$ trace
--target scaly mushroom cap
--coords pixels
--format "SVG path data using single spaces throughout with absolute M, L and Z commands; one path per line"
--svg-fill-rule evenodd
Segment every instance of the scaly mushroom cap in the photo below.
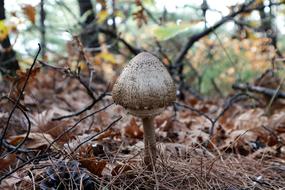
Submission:
M 115 84 L 112 91 L 112 95 L 114 102 L 120 105 L 129 110 L 131 114 L 141 117 L 146 117 L 159 114 L 163 109 L 170 104 L 175 101 L 176 97 L 176 90 L 175 85 L 170 75 L 165 67 L 161 61 L 157 58 L 151 54 L 146 52 L 142 52 L 136 56 L 132 59 L 130 61 L 124 69 Z

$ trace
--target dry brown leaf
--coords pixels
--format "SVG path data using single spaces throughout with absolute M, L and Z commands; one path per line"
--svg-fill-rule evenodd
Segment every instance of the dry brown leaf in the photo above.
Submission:
M 251 156 L 252 157 L 256 159 L 266 159 L 274 157 L 277 155 L 277 151 L 272 147 L 266 147 L 261 149 L 260 149 L 253 153 Z
M 98 120 L 100 121 L 97 121 L 103 125 L 108 125 L 110 119 L 109 114 L 108 112 L 104 111 L 100 112 L 96 115 L 98 115 Z
M 83 158 L 85 159 L 80 159 L 80 161 L 79 161 L 82 165 L 82 166 L 86 168 L 92 173 L 98 176 L 102 176 L 102 172 L 105 167 L 107 163 L 107 161 L 105 160 L 98 160 L 95 158 Z
M 268 88 L 275 89 L 279 87 L 281 81 L 276 72 L 277 71 L 271 70 L 273 69 L 269 69 L 265 71 L 260 77 L 255 80 L 254 84 L 258 86 L 260 86 Z
M 206 133 L 200 130 L 190 130 L 189 132 L 185 133 L 184 142 L 187 145 L 200 145 L 208 141 L 209 137 L 209 134 Z
M 29 136 L 25 142 L 24 146 L 27 148 L 32 149 L 39 149 L 41 150 L 49 146 L 50 143 L 54 140 L 51 135 L 43 133 L 39 133 L 33 132 L 35 133 L 30 133 Z M 26 135 L 27 134 L 23 134 L 21 135 L 13 136 L 9 138 L 9 143 L 15 146 L 22 141 L 23 141 Z
M 66 132 L 72 125 L 70 120 L 66 120 L 54 121 L 52 119 L 54 116 L 56 112 L 55 107 L 52 107 L 55 109 L 52 109 L 46 110 L 40 113 L 34 113 L 33 115 L 30 119 L 32 123 L 35 127 L 33 127 L 33 132 L 38 132 L 42 133 L 49 134 L 55 139 L 63 133 L 65 134 L 58 140 L 58 142 L 65 143 L 75 138 L 74 137 L 79 128 L 75 128 L 75 129 L 68 132 Z
M 99 135 L 98 136 L 96 139 L 97 141 L 102 140 L 105 138 L 117 136 L 119 133 L 114 131 L 115 130 L 110 129 L 105 132 Z
M 270 119 L 269 123 L 269 127 L 275 131 L 279 133 L 285 133 L 285 112 L 279 112 L 281 113 L 277 113 L 273 115 L 272 116 Z
M 19 70 L 17 70 L 17 76 L 15 77 L 11 77 L 7 76 L 6 79 L 10 81 L 12 81 L 13 85 L 11 89 L 10 96 L 13 99 L 17 99 L 23 87 L 27 77 L 28 72 L 23 72 Z M 37 75 L 40 71 L 40 68 L 38 67 L 32 70 L 30 75 L 29 78 L 28 84 L 25 90 L 26 93 L 30 91 L 30 89 L 29 87 L 33 86 L 36 80 L 37 79 L 35 79 Z
M 143 137 L 143 133 L 140 129 L 136 122 L 135 118 L 133 117 L 128 125 L 125 129 L 125 134 L 130 137 L 133 138 L 137 138 L 141 139 Z
M 242 129 L 240 130 L 235 130 L 231 133 L 230 133 L 228 138 L 225 141 L 220 148 L 223 150 L 225 150 L 227 152 L 232 152 L 237 153 L 243 155 L 247 155 L 252 152 L 254 152 L 254 151 L 253 147 L 255 142 L 258 140 L 259 134 L 253 131 Z
M 262 109 L 251 109 L 246 111 L 245 111 L 241 114 L 238 116 L 234 118 L 234 129 L 232 130 L 238 130 L 243 129 L 248 130 L 246 129 L 258 128 L 258 127 L 262 128 L 263 125 L 267 125 L 268 122 L 268 118 L 264 115 L 264 110 Z
M 35 24 L 35 18 L 36 12 L 35 7 L 31 6 L 33 5 L 26 4 L 25 6 L 24 4 L 22 8 L 24 13 L 30 21 L 34 24 Z
M 186 100 L 187 104 L 190 104 L 192 107 L 199 103 L 199 100 L 198 99 L 194 97 L 191 97 Z
M 6 169 L 14 163 L 16 159 L 16 154 L 10 154 L 5 158 L 0 158 L 0 171 L 2 171 Z
M 24 182 L 22 181 L 26 180 L 21 177 L 15 172 L 16 173 L 14 173 L 9 177 L 4 179 L 0 184 L 0 189 L 3 190 L 8 190 L 15 189 L 15 185 L 19 183 L 20 182 Z M 20 189 L 19 187 L 18 189 Z
M 138 21 L 137 22 L 137 24 L 139 28 L 142 27 L 143 24 L 147 24 L 147 16 L 145 15 L 145 11 L 143 6 L 142 5 L 141 0 L 137 0 L 135 1 L 138 8 L 138 10 L 136 12 L 132 13 L 134 20 Z

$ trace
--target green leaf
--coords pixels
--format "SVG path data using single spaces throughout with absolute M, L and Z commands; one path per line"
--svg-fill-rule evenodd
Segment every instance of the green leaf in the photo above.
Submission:
M 145 0 L 143 1 L 144 5 L 154 5 L 155 1 L 153 0 Z
M 191 24 L 179 24 L 179 25 L 175 23 L 170 23 L 164 26 L 160 26 L 154 29 L 153 32 L 154 36 L 160 41 L 165 41 L 175 37 L 182 34 L 190 33 L 190 34 L 195 32 L 197 29 L 196 25 Z

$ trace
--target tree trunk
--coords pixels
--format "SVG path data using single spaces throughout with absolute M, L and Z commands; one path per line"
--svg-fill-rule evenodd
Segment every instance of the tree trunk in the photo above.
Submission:
M 40 5 L 40 23 L 41 39 L 41 45 L 42 49 L 41 51 L 42 59 L 45 60 L 46 48 L 46 39 L 45 32 L 46 34 L 45 24 L 45 20 L 46 14 L 44 8 L 44 0 L 41 0 Z
M 91 1 L 92 0 L 78 0 L 80 11 L 80 15 L 82 16 L 86 14 L 88 15 L 84 21 L 83 26 L 82 24 L 81 40 L 84 46 L 90 48 L 99 46 L 98 37 L 98 32 L 95 20 L 95 15 Z
M 0 53 L 0 72 L 5 75 L 14 75 L 16 74 L 16 70 L 20 69 L 19 68 L 18 62 L 16 58 L 16 55 L 11 46 L 11 45 L 8 33 L 4 38 L 0 40 L 0 43 L 3 49 Z M 5 18 L 5 13 L 4 0 L 0 0 L 0 20 L 4 22 Z M 2 34 L 6 31 L 0 31 Z

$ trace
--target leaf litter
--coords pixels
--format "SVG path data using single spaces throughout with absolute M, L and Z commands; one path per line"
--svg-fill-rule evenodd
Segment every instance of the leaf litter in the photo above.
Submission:
M 42 71 L 36 70 L 33 74 L 33 82 L 28 85 L 23 99 L 19 102 L 26 108 L 31 124 L 31 132 L 26 140 L 27 122 L 20 111 L 14 112 L 7 134 L 6 139 L 9 144 L 16 146 L 25 139 L 22 149 L 31 151 L 29 153 L 21 152 L 10 154 L 2 147 L 1 151 L 0 174 L 4 177 L 7 173 L 13 172 L 1 181 L 1 188 L 11 188 L 26 189 L 34 187 L 41 189 L 55 188 L 66 189 L 178 189 L 279 189 L 285 188 L 285 109 L 284 105 L 274 109 L 268 114 L 264 106 L 256 106 L 252 100 L 245 99 L 239 102 L 232 103 L 228 109 L 224 111 L 224 106 L 228 101 L 221 99 L 211 100 L 200 100 L 190 95 L 183 101 L 178 102 L 191 108 L 171 106 L 161 114 L 155 118 L 155 131 L 159 150 L 158 161 L 155 171 L 147 171 L 142 163 L 143 149 L 143 135 L 142 124 L 140 120 L 127 114 L 125 110 L 116 105 L 106 106 L 113 101 L 110 96 L 106 96 L 85 112 L 76 116 L 58 120 L 53 119 L 59 116 L 68 115 L 82 109 L 92 101 L 85 88 L 74 78 L 62 75 L 53 70 Z M 4 126 L 13 103 L 2 99 L 0 111 L 1 130 Z M 96 97 L 105 92 L 105 84 L 93 82 L 89 88 L 96 89 Z M 124 116 L 108 129 L 108 125 L 120 116 Z M 11 97 L 16 97 L 20 90 L 16 88 Z M 26 162 L 28 162 L 14 172 L 13 170 Z M 218 117 L 223 112 L 214 124 L 213 119 Z M 28 161 L 40 155 L 39 159 Z

